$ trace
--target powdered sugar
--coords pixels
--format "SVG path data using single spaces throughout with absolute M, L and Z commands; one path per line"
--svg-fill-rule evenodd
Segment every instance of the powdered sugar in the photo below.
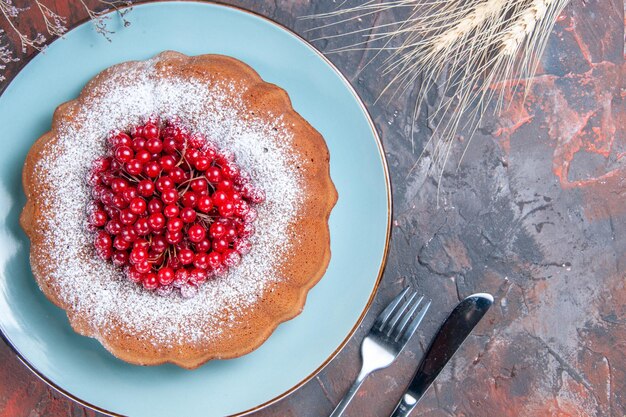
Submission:
M 246 110 L 241 100 L 245 87 L 234 82 L 208 85 L 200 82 L 157 76 L 152 62 L 130 64 L 101 81 L 95 93 L 74 115 L 72 123 L 60 122 L 55 149 L 42 159 L 36 169 L 40 178 L 52 186 L 51 201 L 52 212 L 47 215 L 50 233 L 43 240 L 55 261 L 49 279 L 57 281 L 61 299 L 91 321 L 93 327 L 105 333 L 112 322 L 134 333 L 143 334 L 156 346 L 173 346 L 190 341 L 210 339 L 219 334 L 222 328 L 233 324 L 233 315 L 223 315 L 224 311 L 253 308 L 258 297 L 269 283 L 282 279 L 278 266 L 289 251 L 288 227 L 297 219 L 302 199 L 303 187 L 301 176 L 294 167 L 299 164 L 290 150 L 291 137 L 279 116 L 270 121 L 260 119 Z M 252 249 L 228 275 L 203 284 L 193 298 L 183 298 L 177 293 L 164 298 L 128 281 L 121 270 L 95 256 L 91 236 L 86 230 L 86 208 L 92 199 L 86 179 L 93 160 L 105 153 L 105 138 L 111 130 L 128 128 L 152 116 L 157 115 L 164 119 L 179 118 L 182 124 L 205 135 L 222 149 L 229 149 L 235 154 L 237 163 L 250 174 L 252 182 L 266 192 L 266 201 L 257 207 L 256 233 L 251 239 Z M 181 288 L 181 294 L 190 295 L 194 288 Z

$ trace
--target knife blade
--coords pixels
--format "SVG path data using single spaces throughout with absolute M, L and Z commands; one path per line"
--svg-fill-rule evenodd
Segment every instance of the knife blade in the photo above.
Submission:
M 391 416 L 392 417 L 407 417 L 438 375 L 474 328 L 480 321 L 493 303 L 493 297 L 486 293 L 478 293 L 469 296 L 462 300 L 453 310 L 439 329 L 423 357 L 413 379 Z

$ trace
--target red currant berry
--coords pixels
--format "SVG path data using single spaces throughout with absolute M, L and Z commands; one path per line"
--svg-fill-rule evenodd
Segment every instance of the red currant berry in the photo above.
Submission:
M 174 168 L 175 168 L 177 161 L 175 157 L 171 155 L 168 155 L 164 156 L 159 159 L 159 163 L 163 171 L 168 172 L 169 172 Z
M 154 138 L 146 141 L 145 147 L 146 149 L 147 150 L 153 154 L 157 154 L 161 152 L 163 149 L 163 144 L 158 138 Z
M 225 239 L 230 242 L 234 241 L 237 238 L 238 234 L 236 227 L 232 226 L 233 227 L 227 227 L 226 232 L 224 236 Z
M 112 175 L 116 174 L 119 171 L 123 168 L 123 163 L 119 161 L 116 159 L 112 159 L 111 164 L 111 166 L 109 174 Z
M 146 259 L 136 263 L 134 267 L 138 272 L 143 274 L 147 273 L 151 270 L 152 266 L 148 260 Z
M 203 196 L 199 196 L 197 203 L 197 208 L 202 212 L 206 213 L 210 212 L 213 207 L 213 202 L 211 198 L 207 195 Z
M 159 286 L 159 282 L 156 274 L 152 273 L 148 273 L 144 276 L 143 281 L 143 287 L 148 290 L 154 290 Z
M 232 217 L 235 213 L 235 209 L 234 204 L 230 201 L 224 203 L 218 207 L 219 212 L 222 217 L 228 218 Z
M 164 209 L 163 211 L 164 215 L 168 218 L 173 218 L 178 216 L 180 211 L 177 205 L 173 204 L 168 204 Z
M 222 266 L 222 256 L 220 253 L 216 252 L 210 252 L 208 255 L 208 261 L 209 265 L 212 269 L 216 269 Z
M 212 241 L 213 250 L 220 253 L 222 253 L 229 249 L 229 244 L 227 240 L 225 239 L 216 239 Z
M 250 209 L 249 205 L 244 201 L 238 201 L 234 206 L 235 210 L 235 214 L 237 217 L 244 218 L 248 213 Z
M 130 186 L 122 192 L 122 195 L 125 201 L 129 203 L 135 198 L 137 197 L 138 193 L 137 188 Z
M 119 220 L 119 209 L 116 208 L 111 205 L 105 205 L 103 208 L 109 218 Z
M 194 256 L 194 261 L 193 263 L 196 268 L 205 269 L 209 268 L 208 257 L 206 253 L 199 253 Z
M 119 236 L 127 242 L 132 244 L 137 238 L 137 234 L 132 226 L 125 226 L 120 233 Z
M 257 212 L 255 208 L 251 207 L 250 207 L 247 214 L 245 214 L 243 220 L 249 223 L 250 223 L 254 222 L 257 218 Z
M 161 268 L 158 273 L 158 279 L 160 284 L 165 286 L 170 284 L 174 281 L 175 277 L 175 273 L 173 269 L 169 267 L 164 267 L 166 268 Z
M 182 230 L 184 226 L 184 222 L 179 218 L 173 218 L 168 221 L 167 226 L 168 231 L 173 232 L 177 232 Z
M 130 133 L 133 138 L 142 137 L 143 135 L 143 127 L 141 126 L 136 126 L 132 128 L 131 129 Z
M 112 146 L 113 147 L 123 146 L 127 146 L 131 144 L 132 142 L 131 138 L 126 133 L 120 132 L 116 134 L 109 137 L 109 142 Z
M 159 137 L 159 131 L 158 127 L 153 124 L 149 123 L 143 127 L 143 135 L 147 140 L 151 140 L 156 139 Z M 158 152 L 159 151 L 154 151 L 154 153 Z
M 92 187 L 94 187 L 101 184 L 102 183 L 101 179 L 102 175 L 94 171 L 92 171 L 90 175 L 88 180 L 88 184 Z
M 101 209 L 97 209 L 92 212 L 90 218 L 90 223 L 92 226 L 99 227 L 104 227 L 107 222 L 108 218 L 108 217 L 105 211 Z
M 219 239 L 223 237 L 226 233 L 226 227 L 223 223 L 219 222 L 213 222 L 209 228 L 209 234 L 212 239 Z
M 171 256 L 168 261 L 166 265 L 175 270 L 183 266 L 178 256 Z
M 165 234 L 165 236 L 166 242 L 172 245 L 176 244 L 182 241 L 184 237 L 183 233 L 180 231 L 173 231 L 167 230 Z
M 188 282 L 190 274 L 188 270 L 181 268 L 182 269 L 178 269 L 175 273 L 175 279 L 173 283 L 174 286 L 179 287 L 180 287 Z
M 204 178 L 195 178 L 190 182 L 190 186 L 192 190 L 196 192 L 200 192 L 206 190 L 208 186 L 207 180 Z
M 215 167 L 211 167 L 206 170 L 205 174 L 209 182 L 213 183 L 217 183 L 221 181 L 222 177 L 221 170 L 217 167 L 213 166 Z
M 132 149 L 136 152 L 138 152 L 144 149 L 145 145 L 146 142 L 144 138 L 138 137 L 132 140 Z
M 217 184 L 217 189 L 221 191 L 229 192 L 233 190 L 234 185 L 233 181 L 228 179 L 224 179 Z
M 211 161 L 215 160 L 217 156 L 216 145 L 212 142 L 207 141 L 203 146 L 203 150 L 205 154 Z
M 126 274 L 126 275 L 131 282 L 133 282 L 137 283 L 142 282 L 143 278 L 143 274 L 137 271 L 135 267 L 131 267 L 127 269 Z
M 189 276 L 189 281 L 194 283 L 197 285 L 201 284 L 206 281 L 208 277 L 207 272 L 199 268 L 194 268 L 191 272 Z
M 183 265 L 187 265 L 192 263 L 194 259 L 194 253 L 192 250 L 188 249 L 183 249 L 179 252 L 178 256 L 180 261 Z
M 207 252 L 211 249 L 212 245 L 211 246 L 211 241 L 207 239 L 203 239 L 203 240 L 195 244 L 195 248 L 197 252 Z
M 137 176 L 141 174 L 143 170 L 143 164 L 137 159 L 132 159 L 128 162 L 127 162 L 125 166 L 126 170 L 130 175 Z
M 113 173 L 110 171 L 108 172 L 106 172 L 101 175 L 101 181 L 104 185 L 109 186 L 111 185 L 111 183 L 115 177 Z
M 186 223 L 193 223 L 195 220 L 197 216 L 196 212 L 192 209 L 194 208 L 186 207 L 185 206 L 180 213 L 180 217 L 183 222 Z
M 236 241 L 235 240 L 233 247 L 234 249 L 242 255 L 247 255 L 250 251 L 252 246 L 249 240 L 245 239 L 240 239 Z
M 144 172 L 148 177 L 155 178 L 160 174 L 161 170 L 159 163 L 155 161 L 152 161 L 147 163 L 144 167 Z
M 171 178 L 168 176 L 162 176 L 157 180 L 155 184 L 157 189 L 158 190 L 162 192 L 168 189 L 172 189 L 175 185 Z
M 112 241 L 111 236 L 104 231 L 99 231 L 96 235 L 94 244 L 96 248 L 100 250 L 105 249 L 110 249 L 112 245 Z
M 197 149 L 190 149 L 192 150 L 188 150 L 185 155 L 186 160 L 190 163 L 193 164 L 197 158 L 201 156 L 201 154 L 199 150 Z
M 231 201 L 230 200 L 227 193 L 223 191 L 216 191 L 212 196 L 213 203 L 217 206 L 220 206 L 227 202 Z
M 233 267 L 239 264 L 241 257 L 239 253 L 235 250 L 231 249 L 227 249 L 223 254 L 223 264 L 228 267 Z
M 149 224 L 152 230 L 158 230 L 162 229 L 165 225 L 165 217 L 160 213 L 154 213 L 149 216 L 148 221 Z
M 142 217 L 142 218 L 137 219 L 133 226 L 136 233 L 140 236 L 144 236 L 150 233 L 150 226 L 147 218 L 146 217 Z
M 128 249 L 130 246 L 130 242 L 123 238 L 121 233 L 117 235 L 113 242 L 113 246 L 117 249 L 122 251 Z
M 182 168 L 178 167 L 174 167 L 169 173 L 170 178 L 177 184 L 184 182 L 186 177 L 185 173 Z
M 116 148 L 115 153 L 115 159 L 121 163 L 125 163 L 128 162 L 133 158 L 134 154 L 132 150 L 129 146 L 120 146 Z
M 92 164 L 92 169 L 97 173 L 101 173 L 106 171 L 110 168 L 111 162 L 111 158 L 109 157 L 100 157 L 102 158 L 97 158 Z
M 144 149 L 137 151 L 137 154 L 135 155 L 135 159 L 139 160 L 142 164 L 145 164 L 151 160 L 151 156 L 150 152 Z
M 247 197 L 248 197 L 250 201 L 256 204 L 259 204 L 265 201 L 266 196 L 264 191 L 260 189 L 256 188 L 253 188 L 249 193 Z
M 153 198 L 148 204 L 148 209 L 150 213 L 157 213 L 162 211 L 164 207 L 163 202 L 155 198 Z
M 199 224 L 194 224 L 189 227 L 189 228 L 187 232 L 188 237 L 191 242 L 197 243 L 201 241 L 205 238 L 206 234 L 206 230 Z
M 150 244 L 147 240 L 139 238 L 136 238 L 133 245 L 134 248 L 143 248 L 147 250 L 150 248 Z
M 179 149 L 179 147 L 175 139 L 173 138 L 167 138 L 163 140 L 163 152 L 170 155 L 174 155 Z
M 151 249 L 157 253 L 163 253 L 168 247 L 168 243 L 165 237 L 163 236 L 154 236 L 152 240 Z
M 112 235 L 116 235 L 120 233 L 122 229 L 122 225 L 121 224 L 118 220 L 114 219 L 112 219 L 106 224 L 105 228 L 106 232 L 107 232 Z
M 136 214 L 132 211 L 129 209 L 125 209 L 120 212 L 120 222 L 124 225 L 130 225 L 134 223 L 137 218 L 137 214 Z
M 128 186 L 128 182 L 125 179 L 121 178 L 116 178 L 111 181 L 111 190 L 115 193 L 120 193 L 124 191 Z
M 149 197 L 153 195 L 155 188 L 154 183 L 151 181 L 146 179 L 140 181 L 137 186 L 137 190 L 138 194 L 144 197 Z
M 177 142 L 178 143 L 182 144 L 188 140 L 189 138 L 189 132 L 184 129 L 179 129 L 175 134 L 175 139 Z
M 200 155 L 194 161 L 194 165 L 196 169 L 200 171 L 204 171 L 208 169 L 210 166 L 211 162 L 206 156 Z
M 242 226 L 241 230 L 239 230 L 239 235 L 244 238 L 248 238 L 254 235 L 255 233 L 255 228 L 253 224 L 247 223 Z
M 144 199 L 140 197 L 135 197 L 131 202 L 129 206 L 129 209 L 132 213 L 137 214 L 141 214 L 145 212 L 147 208 L 147 205 Z
M 222 170 L 222 174 L 225 176 L 229 178 L 233 178 L 238 176 L 240 172 L 240 171 L 239 167 L 235 164 L 231 162 L 223 166 Z
M 189 145 L 195 148 L 202 148 L 207 141 L 203 134 L 197 133 L 196 133 L 194 134 L 188 138 L 188 141 Z
M 134 264 L 136 264 L 148 258 L 148 251 L 144 248 L 133 248 L 130 255 L 129 260 Z
M 127 207 L 128 203 L 124 197 L 122 193 L 119 193 L 114 195 L 111 202 L 114 207 L 119 209 L 123 209 Z
M 182 199 L 182 204 L 186 207 L 195 207 L 197 203 L 198 197 L 196 193 L 192 191 L 188 191 L 183 194 Z
M 175 203 L 178 200 L 179 196 L 178 192 L 175 189 L 171 188 L 166 190 L 162 193 L 161 197 L 164 203 L 171 205 Z

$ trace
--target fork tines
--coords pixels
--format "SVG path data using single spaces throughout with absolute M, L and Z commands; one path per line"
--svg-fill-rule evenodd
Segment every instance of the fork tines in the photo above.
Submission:
M 380 333 L 382 336 L 397 342 L 401 340 L 406 341 L 413 335 L 427 312 L 431 304 L 430 300 L 423 304 L 424 296 L 417 297 L 417 293 L 409 287 L 406 287 L 383 311 L 376 320 L 372 329 Z M 402 301 L 406 296 L 406 301 Z

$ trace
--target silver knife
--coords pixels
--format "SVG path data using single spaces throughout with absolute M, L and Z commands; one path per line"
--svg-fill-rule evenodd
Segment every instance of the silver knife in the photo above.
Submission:
M 410 413 L 452 356 L 489 309 L 493 302 L 493 298 L 490 294 L 478 293 L 469 296 L 460 302 L 450 314 L 438 331 L 426 352 L 410 384 L 393 413 L 391 417 L 408 417 Z

